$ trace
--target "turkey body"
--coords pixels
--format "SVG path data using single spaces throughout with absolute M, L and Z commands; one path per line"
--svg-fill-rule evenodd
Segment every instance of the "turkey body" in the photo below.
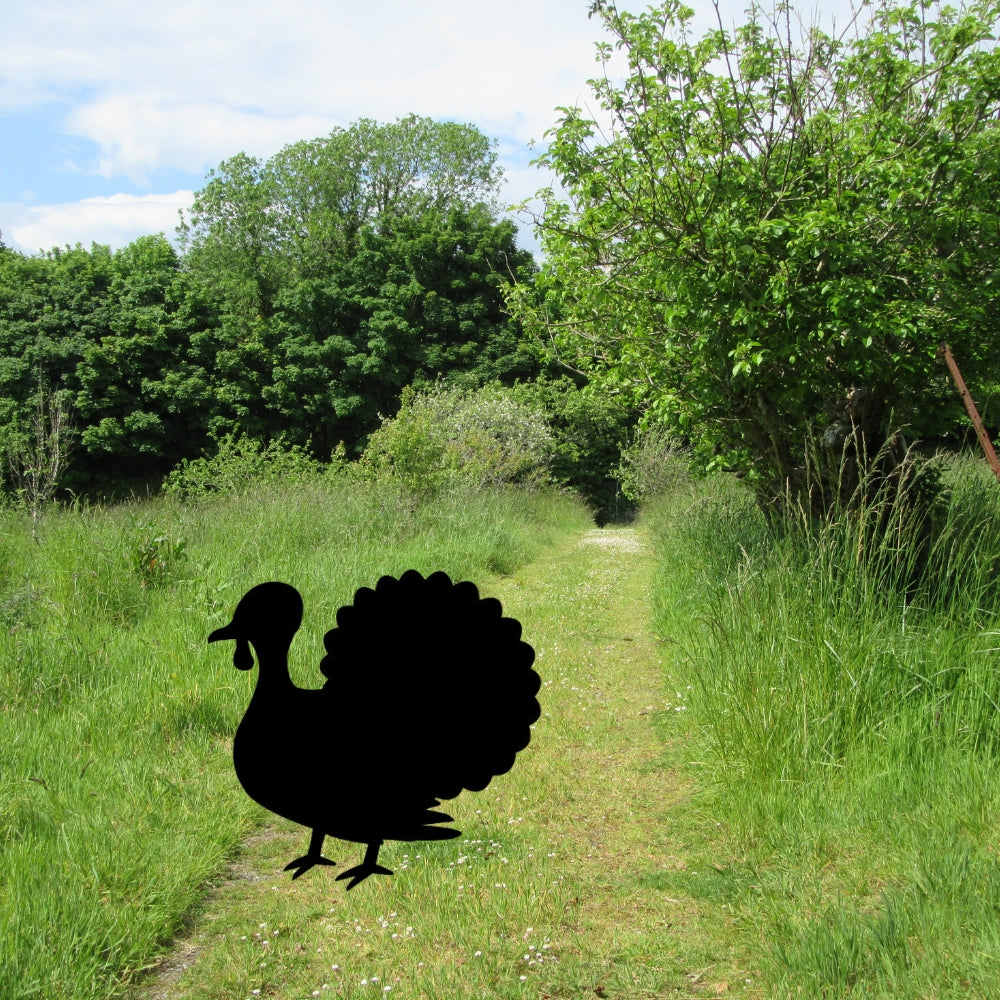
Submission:
M 320 690 L 296 688 L 288 675 L 287 652 L 301 619 L 301 597 L 288 584 L 270 583 L 253 588 L 240 602 L 230 625 L 211 633 L 210 640 L 236 639 L 235 665 L 246 670 L 254 664 L 249 646 L 257 653 L 259 671 L 255 691 L 234 739 L 234 767 L 247 794 L 267 809 L 313 830 L 308 853 L 287 866 L 299 876 L 315 864 L 331 864 L 320 852 L 325 835 L 369 845 L 364 862 L 338 877 L 351 877 L 349 888 L 373 873 L 392 874 L 376 863 L 382 841 L 446 839 L 459 836 L 460 831 L 438 825 L 452 818 L 434 807 L 466 790 L 481 790 L 512 767 L 517 753 L 529 744 L 531 724 L 539 717 L 539 677 L 531 667 L 535 651 L 521 640 L 521 624 L 503 616 L 499 601 L 480 598 L 473 583 L 454 584 L 443 572 L 425 578 L 412 569 L 399 578 L 383 577 L 374 589 L 359 588 L 352 604 L 337 611 L 337 626 L 323 637 L 327 653 L 319 667 L 328 680 Z
M 339 839 L 368 844 L 380 840 L 446 839 L 459 836 L 459 830 L 424 827 L 430 823 L 449 821 L 452 817 L 429 811 L 438 802 L 398 767 L 394 768 L 377 747 L 365 746 L 372 737 L 349 725 L 337 726 L 334 714 L 336 706 L 328 690 L 294 690 L 284 698 L 256 692 L 234 738 L 233 756 L 236 775 L 247 794 L 268 810 L 301 825 Z M 282 713 L 295 722 L 294 729 L 276 732 L 275 716 Z M 335 767 L 316 766 L 317 761 L 336 761 Z

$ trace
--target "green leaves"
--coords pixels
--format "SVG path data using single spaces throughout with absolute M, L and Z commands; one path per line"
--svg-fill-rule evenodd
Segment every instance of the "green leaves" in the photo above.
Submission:
M 512 281 L 529 281 L 535 267 L 530 253 L 517 248 L 514 224 L 497 220 L 493 203 L 500 180 L 494 143 L 473 126 L 409 116 L 384 125 L 365 119 L 318 139 L 293 143 L 266 161 L 239 152 L 210 172 L 179 232 L 180 253 L 162 236 L 143 237 L 113 255 L 107 247 L 56 250 L 35 259 L 0 251 L 0 440 L 23 437 L 38 381 L 71 399 L 81 420 L 70 485 L 75 490 L 153 483 L 182 458 L 192 458 L 225 434 L 238 433 L 267 442 L 281 437 L 325 461 L 342 442 L 356 455 L 383 415 L 396 412 L 402 387 L 450 378 L 470 390 L 494 378 L 509 383 L 537 372 L 539 361 L 504 308 L 501 288 Z
M 291 143 L 265 163 L 242 153 L 223 162 L 196 195 L 189 222 L 182 228 L 191 264 L 205 282 L 221 291 L 228 307 L 241 317 L 270 316 L 277 289 L 293 279 L 318 277 L 357 252 L 361 231 L 390 229 L 401 220 L 489 203 L 498 191 L 500 175 L 493 143 L 473 126 L 410 116 L 385 125 L 363 118 L 346 129 L 336 128 L 328 137 Z
M 884 0 L 864 9 L 851 32 L 833 37 L 816 28 L 798 31 L 796 12 L 782 4 L 769 13 L 753 5 L 745 25 L 690 39 L 685 11 L 672 0 L 640 14 L 620 13 L 611 2 L 593 5 L 613 45 L 628 56 L 628 73 L 591 84 L 607 117 L 600 130 L 577 109 L 565 109 L 541 163 L 553 170 L 568 196 L 545 192 L 538 227 L 547 261 L 538 280 L 545 299 L 513 302 L 520 318 L 565 361 L 608 387 L 632 386 L 646 407 L 688 440 L 706 463 L 756 477 L 764 500 L 808 486 L 804 442 L 821 438 L 834 424 L 855 428 L 860 463 L 903 425 L 916 435 L 939 435 L 962 418 L 933 351 L 945 332 L 959 347 L 972 378 L 1000 362 L 1000 341 L 990 317 L 998 308 L 995 260 L 1000 256 L 1000 173 L 995 164 L 1000 114 L 1000 51 L 986 43 L 1000 20 L 1000 4 L 982 2 L 955 12 L 926 2 L 900 8 Z M 821 489 L 838 490 L 834 471 Z

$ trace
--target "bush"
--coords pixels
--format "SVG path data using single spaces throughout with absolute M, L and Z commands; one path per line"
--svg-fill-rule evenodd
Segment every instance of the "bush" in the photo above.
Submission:
M 556 483 L 573 488 L 597 508 L 598 515 L 614 506 L 620 489 L 617 468 L 622 456 L 622 449 L 639 415 L 633 406 L 620 396 L 579 387 L 568 376 L 557 379 L 542 379 L 516 385 L 511 391 L 515 399 L 543 413 L 556 439 L 551 462 L 551 476 Z
M 418 495 L 432 494 L 456 479 L 482 488 L 511 483 L 538 485 L 549 480 L 551 459 L 556 443 L 543 414 L 496 383 L 475 391 L 440 387 L 428 392 L 404 390 L 401 408 L 395 417 L 383 419 L 381 427 L 372 434 L 361 460 L 361 468 L 376 477 L 391 476 L 399 479 L 407 490 Z
M 190 460 L 184 459 L 165 478 L 163 488 L 165 493 L 186 500 L 198 499 L 212 493 L 239 494 L 262 482 L 300 483 L 317 478 L 322 474 L 322 466 L 299 445 L 286 446 L 281 437 L 266 444 L 246 437 L 229 434 L 218 439 L 215 455 Z
M 615 471 L 623 494 L 635 503 L 644 503 L 666 492 L 679 480 L 688 474 L 688 461 L 682 447 L 667 430 L 654 425 L 638 432 L 631 443 L 621 451 L 620 461 Z

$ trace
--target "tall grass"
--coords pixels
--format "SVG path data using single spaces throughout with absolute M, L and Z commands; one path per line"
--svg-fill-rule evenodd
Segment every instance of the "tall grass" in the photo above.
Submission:
M 254 683 L 205 642 L 209 630 L 227 620 L 243 591 L 266 579 L 286 579 L 302 590 L 307 616 L 293 649 L 292 673 L 301 686 L 317 686 L 322 634 L 359 585 L 372 585 L 381 574 L 443 569 L 456 578 L 482 578 L 510 571 L 588 520 L 582 506 L 559 494 L 514 492 L 442 495 L 430 506 L 418 506 L 388 486 L 364 486 L 330 478 L 186 503 L 164 499 L 109 508 L 87 507 L 49 513 L 39 525 L 37 543 L 25 516 L 0 511 L 0 942 L 0 997 L 95 998 L 114 996 L 127 975 L 147 963 L 242 836 L 262 815 L 233 780 L 228 747 Z
M 766 967 L 778 996 L 988 996 L 995 987 L 1000 903 L 995 831 L 1000 812 L 1000 691 L 997 569 L 1000 558 L 1000 490 L 976 462 L 960 460 L 947 463 L 948 505 L 924 522 L 884 492 L 860 509 L 817 525 L 791 516 L 770 525 L 736 484 L 686 485 L 646 514 L 656 531 L 661 564 L 657 596 L 658 628 L 674 644 L 673 681 L 687 688 L 694 751 L 713 810 L 758 893 L 738 900 L 766 926 Z

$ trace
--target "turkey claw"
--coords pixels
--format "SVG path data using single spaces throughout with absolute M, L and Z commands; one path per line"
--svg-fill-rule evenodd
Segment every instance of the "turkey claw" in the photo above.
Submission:
M 313 867 L 319 865 L 334 865 L 337 863 L 319 855 L 309 855 L 307 854 L 294 860 L 284 867 L 284 871 L 289 871 L 295 869 L 295 873 L 292 877 L 294 881 Z
M 376 864 L 370 864 L 362 863 L 349 869 L 337 876 L 336 880 L 351 879 L 347 887 L 347 892 L 373 874 L 393 875 L 393 871 L 383 866 Z

